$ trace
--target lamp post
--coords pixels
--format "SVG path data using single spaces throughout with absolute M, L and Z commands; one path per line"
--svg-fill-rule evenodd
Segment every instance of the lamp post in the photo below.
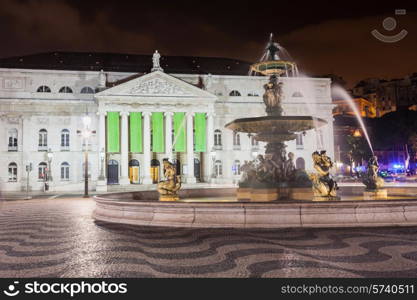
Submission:
M 51 182 L 53 181 L 51 169 L 52 162 L 53 156 L 53 154 L 50 148 L 49 148 L 47 153 L 48 163 L 48 181 Z
M 30 163 L 26 165 L 27 178 L 26 187 L 27 198 L 29 199 L 29 186 L 30 174 L 31 170 L 32 172 L 33 166 L 31 162 Z
M 212 171 L 211 178 L 216 178 L 215 170 L 215 166 L 216 152 L 215 148 L 213 147 L 210 152 L 210 155 L 212 159 Z
M 88 183 L 89 185 L 88 178 L 88 140 L 91 135 L 92 131 L 90 129 L 91 122 L 91 118 L 87 115 L 83 118 L 83 125 L 84 127 L 82 131 L 82 135 L 84 139 L 84 146 L 85 144 L 84 151 L 84 193 L 83 197 L 85 198 L 89 198 L 88 189 Z
M 100 152 L 100 160 L 101 164 L 100 166 L 101 168 L 100 173 L 99 180 L 104 181 L 104 166 L 105 152 L 103 147 Z

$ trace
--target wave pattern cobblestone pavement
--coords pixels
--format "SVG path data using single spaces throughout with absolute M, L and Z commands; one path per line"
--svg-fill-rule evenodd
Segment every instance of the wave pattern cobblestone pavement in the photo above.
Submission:
M 290 229 L 200 229 L 145 227 L 95 222 L 91 217 L 94 206 L 94 200 L 75 198 L 3 202 L 0 207 L 0 277 L 223 277 L 417 277 L 417 227 L 400 228 Z

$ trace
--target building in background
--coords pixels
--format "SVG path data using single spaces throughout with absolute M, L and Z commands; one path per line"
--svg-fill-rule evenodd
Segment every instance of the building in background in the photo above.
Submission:
M 363 117 L 369 118 L 373 118 L 377 117 L 377 112 L 376 114 L 377 109 L 375 103 L 372 101 L 368 100 L 364 98 L 354 98 L 353 101 L 357 108 L 362 118 Z M 334 116 L 341 115 L 346 115 L 355 116 L 355 113 L 350 105 L 347 100 L 333 100 L 333 104 L 337 105 L 336 106 L 333 110 L 333 114 Z
M 0 60 L 0 138 L 6 143 L 0 143 L 0 178 L 5 189 L 11 191 L 29 190 L 38 191 L 44 189 L 46 180 L 51 190 L 58 191 L 82 190 L 84 174 L 83 150 L 88 150 L 88 166 L 91 188 L 104 191 L 108 189 L 127 188 L 136 184 L 154 184 L 163 178 L 162 160 L 167 157 L 175 163 L 178 173 L 186 183 L 204 182 L 225 183 L 236 183 L 240 177 L 240 165 L 264 151 L 264 146 L 249 136 L 233 132 L 224 128 L 225 124 L 237 118 L 263 115 L 265 111 L 262 97 L 264 84 L 268 81 L 268 77 L 248 76 L 249 63 L 233 59 L 194 57 L 162 57 L 157 65 L 150 55 L 140 55 L 55 52 Z M 313 115 L 327 120 L 328 124 L 320 129 L 299 134 L 296 141 L 289 142 L 287 150 L 295 153 L 295 163 L 298 168 L 312 169 L 311 154 L 314 150 L 326 149 L 328 154 L 333 158 L 333 106 L 330 95 L 330 80 L 325 78 L 282 78 L 284 85 L 284 96 L 283 107 L 286 115 Z M 87 143 L 79 133 L 83 126 L 83 118 L 90 115 L 93 134 Z
M 410 75 L 399 79 L 384 80 L 375 78 L 361 80 L 352 90 L 353 97 L 362 97 L 372 102 L 376 107 L 376 111 L 377 117 L 383 116 L 385 114 L 398 109 L 407 109 L 417 104 L 417 72 Z

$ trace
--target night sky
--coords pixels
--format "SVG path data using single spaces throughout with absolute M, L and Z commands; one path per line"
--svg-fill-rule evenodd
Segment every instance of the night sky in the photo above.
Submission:
M 417 71 L 417 3 L 396 1 L 391 3 L 356 1 L 309 1 L 307 5 L 302 1 L 201 1 L 123 1 L 69 0 L 65 1 L 39 0 L 2 0 L 0 10 L 0 33 L 2 38 L 0 57 L 55 51 L 85 51 L 151 54 L 157 48 L 162 55 L 206 56 L 238 58 L 252 62 L 259 59 L 270 32 L 274 33 L 276 40 L 290 52 L 302 71 L 309 75 L 333 73 L 344 77 L 350 86 L 360 79 L 371 77 L 392 78 L 401 77 Z M 395 34 L 404 29 L 408 31 L 408 36 L 394 44 L 379 42 L 370 33 L 374 28 L 387 35 Z M 389 32 L 382 27 L 382 21 L 391 15 L 398 22 L 397 28 Z M 395 16 L 394 9 L 407 9 L 406 16 Z

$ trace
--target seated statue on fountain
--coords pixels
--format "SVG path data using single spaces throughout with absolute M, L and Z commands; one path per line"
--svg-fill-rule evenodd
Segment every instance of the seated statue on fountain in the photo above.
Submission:
M 311 174 L 310 179 L 312 180 L 314 196 L 318 198 L 329 198 L 336 197 L 336 192 L 338 188 L 337 184 L 330 176 L 330 170 L 333 164 L 329 156 L 326 155 L 326 151 L 319 152 L 315 151 L 312 155 L 315 170 L 319 173 L 315 174 Z
M 163 159 L 164 175 L 167 180 L 159 182 L 158 187 L 158 191 L 160 196 L 159 199 L 161 201 L 175 201 L 179 200 L 178 192 L 181 187 L 181 177 L 176 175 L 176 169 L 172 163 L 167 159 Z
M 363 179 L 363 183 L 365 184 L 366 188 L 366 190 L 377 190 L 383 188 L 384 184 L 384 180 L 380 177 L 378 175 L 379 166 L 378 161 L 376 156 L 373 156 L 369 159 L 368 164 L 368 168 L 366 173 Z
M 241 168 L 242 175 L 238 185 L 242 187 L 247 186 L 265 186 L 276 187 L 280 183 L 290 183 L 295 181 L 297 172 L 294 163 L 294 154 L 291 152 L 288 153 L 288 159 L 279 155 L 275 154 L 271 156 L 267 155 L 258 155 L 255 161 L 245 161 Z

